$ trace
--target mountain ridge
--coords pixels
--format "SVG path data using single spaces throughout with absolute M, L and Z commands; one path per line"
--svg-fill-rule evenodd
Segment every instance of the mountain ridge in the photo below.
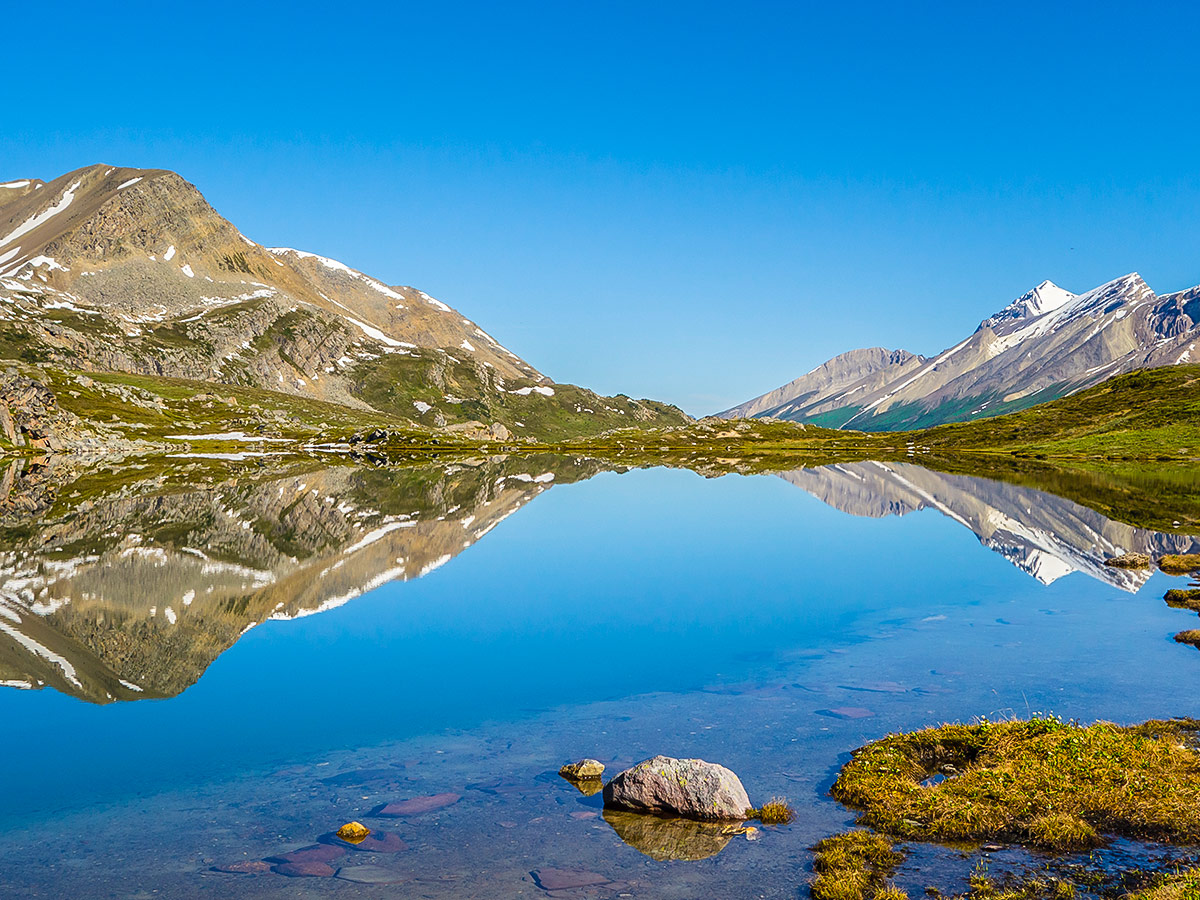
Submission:
M 623 397 L 605 398 L 573 385 L 559 385 L 508 349 L 472 320 L 415 287 L 389 285 L 338 261 L 305 251 L 259 245 L 218 214 L 193 184 L 172 171 L 94 165 L 49 180 L 24 179 L 0 185 L 0 358 L 56 363 L 87 371 L 112 371 L 253 386 L 401 416 L 430 429 L 468 422 L 498 423 L 512 434 L 548 437 L 597 432 L 633 421 L 686 422 L 687 417 L 670 405 Z
M 880 370 L 873 378 L 822 392 L 812 377 L 822 366 L 786 385 L 717 414 L 723 418 L 774 417 L 832 427 L 872 431 L 909 430 L 1011 412 L 1064 396 L 1135 369 L 1190 363 L 1200 335 L 1200 286 L 1158 296 L 1136 271 L 1076 295 L 1047 280 L 982 321 L 967 338 L 929 358 L 909 354 L 909 363 Z M 825 367 L 850 354 L 874 351 L 851 351 L 825 363 Z

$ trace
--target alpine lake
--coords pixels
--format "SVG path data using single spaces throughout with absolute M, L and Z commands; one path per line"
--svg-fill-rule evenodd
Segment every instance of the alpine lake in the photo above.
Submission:
M 269 466 L 262 460 L 184 459 L 95 473 L 55 473 L 53 462 L 14 461 L 5 475 L 5 496 L 59 479 L 52 505 L 0 530 L 0 719 L 6 758 L 0 802 L 0 894 L 2 898 L 807 898 L 816 842 L 854 826 L 856 814 L 828 794 L 851 751 L 888 734 L 943 723 L 1053 715 L 1086 723 L 1200 716 L 1197 649 L 1173 640 L 1196 616 L 1162 601 L 1187 578 L 1104 565 L 1114 555 L 1200 552 L 1200 537 L 1104 513 L 1080 491 L 925 468 L 913 462 L 845 462 L 764 474 L 705 477 L 685 469 L 619 467 L 585 458 L 507 455 L 394 467 L 321 463 Z M 655 754 L 715 761 L 738 773 L 754 803 L 786 797 L 796 819 L 750 832 L 604 810 L 601 795 L 560 778 L 560 765 L 592 756 L 612 775 Z M 910 843 L 893 882 L 910 895 L 963 893 L 973 872 L 1167 870 L 1194 862 L 1199 849 L 1113 839 L 1092 852 L 1045 854 L 1002 843 L 984 847 Z M 279 872 L 289 853 L 315 845 L 328 870 L 317 876 Z M 343 846 L 332 832 L 354 820 L 373 830 L 363 845 Z M 1200 473 L 1183 468 L 1171 476 L 1194 496 Z

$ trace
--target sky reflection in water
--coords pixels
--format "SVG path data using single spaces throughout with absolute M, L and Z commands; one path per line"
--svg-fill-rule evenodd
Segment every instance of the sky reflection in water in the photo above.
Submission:
M 1124 719 L 1197 712 L 1196 706 L 1163 687 L 1160 673 L 1189 671 L 1195 651 L 1170 643 L 1170 635 L 1190 625 L 1189 617 L 1159 599 L 1169 580 L 1158 574 L 1136 595 L 1079 573 L 1042 585 L 963 527 L 962 515 L 850 516 L 772 476 L 703 479 L 686 471 L 655 470 L 603 475 L 550 490 L 438 570 L 411 582 L 393 582 L 316 616 L 259 624 L 218 657 L 196 683 L 173 698 L 95 705 L 51 691 L 0 690 L 0 715 L 10 747 L 37 747 L 36 762 L 5 789 L 0 824 L 18 829 L 61 809 L 149 794 L 250 770 L 260 771 L 337 752 L 490 723 L 528 741 L 522 724 L 546 715 L 569 722 L 572 708 L 649 693 L 673 692 L 699 712 L 730 685 L 804 684 L 807 658 L 833 659 L 859 686 L 834 697 L 838 685 L 818 686 L 803 719 L 784 724 L 802 740 L 818 741 L 846 717 L 828 709 L 865 709 L 872 717 L 853 725 L 865 734 L 974 714 L 1051 709 L 1071 717 Z M 936 680 L 953 668 L 970 686 L 914 701 L 911 686 Z M 675 737 L 670 747 L 609 748 L 613 753 L 722 751 Z M 865 644 L 874 648 L 851 663 L 827 654 Z

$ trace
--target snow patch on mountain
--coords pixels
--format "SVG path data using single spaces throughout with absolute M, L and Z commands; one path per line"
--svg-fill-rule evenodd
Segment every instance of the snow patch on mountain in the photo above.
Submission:
M 1002 324 L 1035 318 L 1064 306 L 1076 299 L 1076 295 L 1059 287 L 1047 279 L 981 323 L 979 329 L 990 327 L 994 329 Z

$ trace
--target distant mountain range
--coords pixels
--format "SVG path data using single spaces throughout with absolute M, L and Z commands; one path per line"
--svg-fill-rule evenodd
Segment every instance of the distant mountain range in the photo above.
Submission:
M 718 414 L 724 418 L 769 417 L 865 431 L 904 430 L 1003 414 L 1059 398 L 1117 375 L 1141 368 L 1200 362 L 1200 287 L 1158 296 L 1136 272 L 1076 296 L 1047 280 L 982 322 L 969 337 L 931 358 L 901 350 L 861 349 L 841 354 L 786 385 Z
M 557 437 L 598 432 L 632 423 L 679 424 L 689 419 L 673 406 L 623 397 L 603 397 L 571 385 L 557 385 L 456 310 L 413 287 L 388 285 L 332 259 L 292 249 L 260 246 L 219 215 L 193 186 L 172 171 L 94 165 L 46 182 L 30 179 L 0 183 L 0 358 L 59 364 L 68 368 L 123 372 L 252 386 L 384 412 L 433 428 L 475 421 L 501 424 L 517 436 Z

